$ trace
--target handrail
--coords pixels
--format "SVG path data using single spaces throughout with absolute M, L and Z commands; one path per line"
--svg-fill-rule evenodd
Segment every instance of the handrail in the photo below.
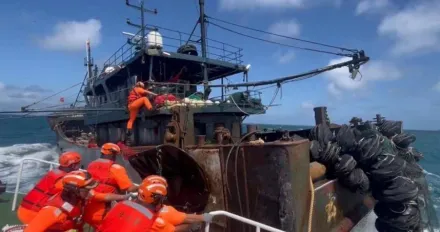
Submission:
M 19 189 L 21 177 L 22 177 L 23 165 L 25 162 L 26 161 L 34 161 L 49 164 L 50 166 L 50 171 L 53 167 L 53 165 L 54 165 L 58 166 L 59 164 L 57 163 L 44 160 L 35 158 L 23 158 L 21 162 L 20 163 L 19 171 L 17 177 L 16 186 L 15 188 L 13 201 L 12 206 L 12 211 L 15 211 L 17 200 Z
M 225 211 L 220 211 L 222 210 L 218 211 L 214 211 L 209 213 L 210 214 L 213 216 L 225 216 L 242 222 L 246 224 L 255 226 L 256 228 L 256 232 L 260 232 L 261 228 L 262 229 L 272 232 L 285 232 L 285 231 L 269 226 L 253 220 Z M 210 223 L 206 223 L 205 230 L 205 232 L 209 232 L 210 227 Z
M 256 232 L 260 232 L 261 228 L 262 229 L 272 232 L 286 232 L 270 226 L 269 226 L 247 218 L 232 213 L 225 211 L 220 211 L 222 210 L 218 211 L 214 211 L 209 213 L 213 216 L 225 216 L 242 222 L 246 224 L 252 225 L 256 227 Z M 26 161 L 33 161 L 48 164 L 50 165 L 50 170 L 52 170 L 54 165 L 59 167 L 59 163 L 44 160 L 35 158 L 23 158 L 20 163 L 19 172 L 18 172 L 16 184 L 12 206 L 12 211 L 15 211 L 19 191 L 20 181 L 22 176 L 23 166 Z M 205 227 L 205 232 L 209 232 L 210 227 L 210 223 L 207 223 Z M 134 197 L 138 194 L 133 194 Z M 82 170 L 84 169 L 79 169 Z M 134 184 L 137 185 L 139 184 Z

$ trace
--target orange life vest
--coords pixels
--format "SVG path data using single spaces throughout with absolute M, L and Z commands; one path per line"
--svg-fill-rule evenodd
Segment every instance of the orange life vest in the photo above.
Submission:
M 45 204 L 48 200 L 50 198 L 60 191 L 55 189 L 55 185 L 57 181 L 66 175 L 66 172 L 62 171 L 58 169 L 55 169 L 48 172 L 37 184 L 23 199 L 21 203 L 22 207 L 30 210 L 36 212 L 40 211 Z
M 128 98 L 128 104 L 129 104 L 138 99 L 141 98 L 141 95 L 136 92 L 136 88 L 140 88 L 138 87 L 134 87 L 130 92 Z
M 81 225 L 82 206 L 81 204 L 75 205 L 73 205 L 65 201 L 61 198 L 61 194 L 57 194 L 47 201 L 47 206 L 51 206 L 55 207 L 59 209 L 67 215 L 67 219 L 65 222 L 61 223 L 57 223 L 53 225 L 45 231 L 48 232 L 58 232 L 65 231 L 73 229 L 78 229 Z
M 143 232 L 150 231 L 153 224 L 157 217 L 157 213 L 155 213 L 147 208 L 139 204 L 129 200 L 117 203 L 110 211 L 107 215 L 98 229 L 97 232 Z
M 118 185 L 116 181 L 113 177 L 110 176 L 110 169 L 113 164 L 115 164 L 115 162 L 107 159 L 97 159 L 89 164 L 87 171 L 92 175 L 93 179 L 97 180 L 99 184 L 98 185 L 94 190 L 100 193 L 119 193 L 119 189 Z

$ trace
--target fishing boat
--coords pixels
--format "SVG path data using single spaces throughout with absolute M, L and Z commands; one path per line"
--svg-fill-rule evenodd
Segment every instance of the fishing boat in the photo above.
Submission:
M 217 212 L 219 216 L 209 225 L 209 231 L 249 231 L 262 229 L 269 231 L 375 231 L 375 224 L 379 231 L 416 231 L 420 229 L 431 231 L 438 224 L 427 212 L 426 216 L 407 214 L 416 219 L 402 222 L 402 218 L 398 211 L 393 217 L 373 211 L 374 205 L 390 203 L 375 193 L 386 188 L 370 186 L 378 177 L 368 172 L 370 166 L 363 164 L 366 159 L 362 149 L 349 150 L 349 144 L 341 145 L 345 138 L 357 131 L 364 133 L 362 138 L 353 137 L 356 146 L 374 146 L 366 143 L 380 137 L 384 141 L 393 141 L 393 137 L 386 138 L 383 118 L 379 117 L 375 123 L 352 120 L 348 126 L 331 124 L 325 107 L 314 108 L 316 127 L 297 131 L 274 130 L 270 131 L 243 124 L 244 118 L 257 114 L 264 114 L 270 105 L 263 105 L 257 87 L 273 85 L 277 88 L 288 82 L 305 79 L 338 68 L 348 68 L 354 80 L 361 65 L 369 60 L 364 51 L 319 44 L 345 51 L 332 54 L 350 57 L 348 61 L 295 75 L 250 83 L 248 78 L 251 66 L 242 62 L 242 49 L 230 44 L 208 39 L 205 26 L 208 22 L 223 28 L 205 13 L 204 0 L 199 0 L 199 19 L 192 32 L 188 34 L 165 28 L 144 24 L 145 13 L 157 14 L 157 10 L 147 10 L 142 0 L 139 5 L 133 5 L 127 0 L 126 5 L 140 11 L 142 22 L 138 25 L 128 20 L 127 24 L 141 30 L 136 33 L 123 32 L 128 41 L 105 62 L 101 72 L 93 62 L 90 43 L 87 42 L 86 76 L 80 91 L 84 96 L 85 106 L 61 110 L 47 118 L 57 137 L 57 146 L 60 152 L 73 150 L 82 154 L 82 164 L 85 169 L 90 162 L 100 157 L 100 145 L 109 142 L 120 144 L 124 154 L 117 162 L 125 166 L 131 178 L 137 183 L 150 174 L 164 175 L 170 182 L 168 204 L 188 213 Z M 127 109 L 127 97 L 131 88 L 139 81 L 146 83 L 152 92 L 160 94 L 162 101 L 155 101 L 155 110 L 140 112 L 131 133 L 127 133 L 126 126 L 129 117 Z M 426 189 L 416 195 L 426 203 L 423 209 L 413 200 L 401 199 L 400 206 L 417 205 L 417 212 L 426 212 L 431 208 L 429 195 Z M 235 84 L 225 83 L 223 79 L 238 74 L 243 75 L 243 82 Z M 209 96 L 213 89 L 219 89 L 221 94 L 218 98 Z M 390 223 L 383 225 L 388 220 L 408 230 L 398 230 Z M 177 33 L 188 36 L 184 39 L 167 34 Z M 390 181 L 398 180 L 402 173 L 396 172 Z M 200 29 L 200 37 L 193 35 L 198 25 Z M 423 187 L 427 185 L 423 175 L 419 181 Z M 36 111 L 24 107 L 23 112 L 31 113 Z M 239 90 L 231 94 L 226 93 L 231 88 Z M 214 80 L 221 84 L 211 84 Z M 400 214 L 407 213 L 406 208 Z M 199 92 L 197 86 L 204 90 Z M 311 51 L 316 49 L 302 48 Z

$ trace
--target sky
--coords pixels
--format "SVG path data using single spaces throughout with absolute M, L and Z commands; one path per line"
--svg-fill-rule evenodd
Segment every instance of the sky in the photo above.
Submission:
M 378 112 L 388 119 L 403 120 L 406 129 L 440 129 L 440 76 L 439 72 L 440 32 L 440 1 L 436 0 L 210 0 L 206 2 L 206 15 L 274 33 L 343 47 L 364 50 L 371 60 L 361 67 L 357 80 L 349 79 L 348 68 L 337 69 L 305 80 L 283 84 L 267 114 L 250 116 L 245 122 L 252 123 L 314 125 L 313 106 L 327 106 L 331 121 L 337 123 L 347 123 L 354 115 L 370 121 Z M 95 63 L 101 65 L 126 42 L 127 38 L 121 31 L 136 33 L 137 29 L 126 25 L 126 17 L 135 23 L 139 22 L 139 15 L 136 10 L 126 7 L 123 0 L 109 0 L 43 1 L 19 0 L 0 2 L 0 30 L 4 32 L 0 40 L 0 49 L 4 55 L 0 67 L 0 110 L 15 110 L 81 82 L 86 72 L 84 65 L 85 41 L 90 38 Z M 208 37 L 243 48 L 243 64 L 250 64 L 249 81 L 266 80 L 299 73 L 343 61 L 347 59 L 339 56 L 306 51 L 268 43 L 244 37 L 224 30 L 212 24 L 208 24 Z M 145 6 L 158 9 L 158 15 L 146 14 L 146 23 L 190 33 L 198 17 L 198 0 L 148 0 Z M 297 46 L 323 49 L 327 48 L 247 30 L 210 20 L 211 22 L 257 38 Z M 75 87 L 53 98 L 31 107 L 35 108 L 62 103 L 58 100 L 63 97 L 66 103 L 74 100 L 79 89 Z M 276 88 L 262 89 L 263 103 L 269 104 L 275 93 Z M 228 78 L 229 84 L 243 81 L 241 75 Z M 158 31 L 165 36 L 171 31 Z M 164 44 L 176 42 L 164 39 Z

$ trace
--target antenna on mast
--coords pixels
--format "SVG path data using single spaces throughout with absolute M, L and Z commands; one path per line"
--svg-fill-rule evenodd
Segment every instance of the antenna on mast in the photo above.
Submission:
M 86 42 L 86 57 L 83 65 L 87 67 L 88 77 L 91 80 L 93 77 L 92 68 L 94 65 L 93 58 L 91 56 L 91 50 L 90 41 L 89 38 Z
M 129 0 L 126 0 L 126 5 L 140 11 L 141 15 L 141 25 L 137 24 L 131 23 L 131 21 L 127 18 L 126 22 L 128 25 L 136 27 L 141 29 L 141 45 L 142 51 L 146 51 L 145 50 L 145 30 L 144 13 L 148 13 L 157 14 L 157 9 L 152 10 L 146 9 L 144 7 L 144 1 L 142 0 L 140 2 L 140 6 L 137 6 L 129 3 Z M 142 59 L 142 63 L 146 63 L 145 62 L 144 52 L 143 52 Z

